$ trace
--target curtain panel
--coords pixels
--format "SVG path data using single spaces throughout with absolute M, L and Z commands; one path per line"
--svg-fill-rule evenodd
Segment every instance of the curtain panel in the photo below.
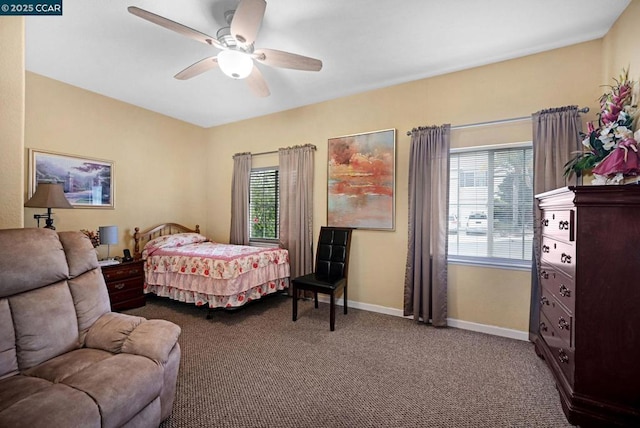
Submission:
M 291 274 L 291 279 L 313 272 L 313 229 L 313 188 L 314 166 L 314 152 L 317 148 L 312 145 L 306 145 L 279 149 L 279 172 L 280 206 L 279 233 L 281 246 L 289 251 Z
M 416 322 L 431 323 L 435 326 L 442 327 L 447 325 L 447 265 L 449 193 L 449 170 L 450 125 L 436 126 L 412 130 L 409 169 L 409 237 L 404 290 L 404 316 L 413 316 Z
M 237 245 L 249 245 L 250 240 L 249 237 L 249 191 L 252 155 L 249 153 L 238 153 L 233 156 L 234 164 L 232 180 L 231 211 L 231 226 L 229 243 Z
M 582 123 L 577 106 L 568 106 L 538 111 L 532 115 L 533 173 L 534 214 L 533 225 L 533 251 L 531 275 L 531 296 L 529 330 L 529 338 L 532 342 L 537 340 L 539 331 L 540 289 L 538 273 L 540 269 L 541 213 L 535 199 L 535 195 L 578 182 L 576 177 L 570 184 L 564 176 L 564 166 L 581 147 L 580 140 L 580 133 L 582 129 Z

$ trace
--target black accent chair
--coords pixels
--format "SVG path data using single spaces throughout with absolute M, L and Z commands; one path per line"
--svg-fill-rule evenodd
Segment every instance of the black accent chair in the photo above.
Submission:
M 318 308 L 318 293 L 330 294 L 330 330 L 335 331 L 335 295 L 343 290 L 344 302 L 344 314 L 347 314 L 347 299 L 348 269 L 352 230 L 351 228 L 321 227 L 316 255 L 315 272 L 292 279 L 293 309 L 293 321 L 297 321 L 298 295 L 298 290 L 308 290 L 314 292 L 315 308 Z

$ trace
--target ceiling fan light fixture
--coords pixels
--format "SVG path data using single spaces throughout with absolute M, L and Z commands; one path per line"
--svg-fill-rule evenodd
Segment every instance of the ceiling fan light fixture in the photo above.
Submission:
M 234 50 L 222 50 L 217 56 L 218 64 L 223 73 L 232 78 L 237 79 L 243 79 L 249 76 L 253 68 L 253 61 L 250 56 L 242 52 Z

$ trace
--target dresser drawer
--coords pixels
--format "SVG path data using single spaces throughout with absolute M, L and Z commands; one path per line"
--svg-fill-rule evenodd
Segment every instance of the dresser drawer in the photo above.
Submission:
M 540 334 L 547 345 L 552 355 L 553 361 L 548 363 L 559 368 L 561 372 L 565 377 L 570 385 L 573 387 L 574 383 L 574 375 L 575 367 L 574 352 L 573 348 L 568 348 L 564 340 L 557 335 L 556 330 L 552 327 L 547 327 L 551 323 L 542 312 L 540 315 Z
M 574 279 L 570 278 L 548 266 L 543 265 L 541 268 L 540 277 L 540 283 L 542 288 L 547 290 L 573 314 L 575 311 L 575 286 Z
M 575 279 L 575 248 L 572 243 L 567 243 L 555 240 L 547 237 L 542 237 L 541 256 L 542 262 L 549 265 L 555 269 L 561 271 L 570 277 Z
M 542 312 L 546 317 L 555 331 L 557 337 L 561 338 L 564 342 L 564 347 L 573 347 L 572 337 L 573 321 L 573 317 L 555 298 L 547 289 L 542 288 L 540 304 Z
M 541 220 L 541 226 L 542 234 L 561 240 L 569 242 L 573 242 L 575 237 L 575 210 L 564 210 L 562 211 L 545 211 Z
M 104 268 L 102 269 L 104 278 L 106 282 L 112 281 L 116 281 L 120 279 L 123 279 L 135 277 L 144 277 L 143 264 L 141 263 L 132 263 L 130 264 L 124 264 L 120 266 L 114 267 Z

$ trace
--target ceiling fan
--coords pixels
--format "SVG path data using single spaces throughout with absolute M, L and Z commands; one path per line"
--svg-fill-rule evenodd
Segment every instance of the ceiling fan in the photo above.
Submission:
M 265 80 L 253 60 L 269 66 L 307 71 L 319 71 L 322 67 L 322 61 L 308 57 L 278 50 L 254 47 L 254 43 L 262 22 L 266 7 L 266 0 L 241 0 L 235 11 L 227 11 L 224 16 L 228 26 L 218 30 L 215 38 L 171 20 L 134 6 L 128 7 L 128 11 L 134 15 L 183 35 L 221 50 L 217 56 L 208 57 L 197 62 L 177 73 L 174 77 L 181 80 L 189 79 L 218 66 L 226 75 L 235 79 L 246 79 L 250 88 L 257 96 L 265 97 L 271 94 Z

